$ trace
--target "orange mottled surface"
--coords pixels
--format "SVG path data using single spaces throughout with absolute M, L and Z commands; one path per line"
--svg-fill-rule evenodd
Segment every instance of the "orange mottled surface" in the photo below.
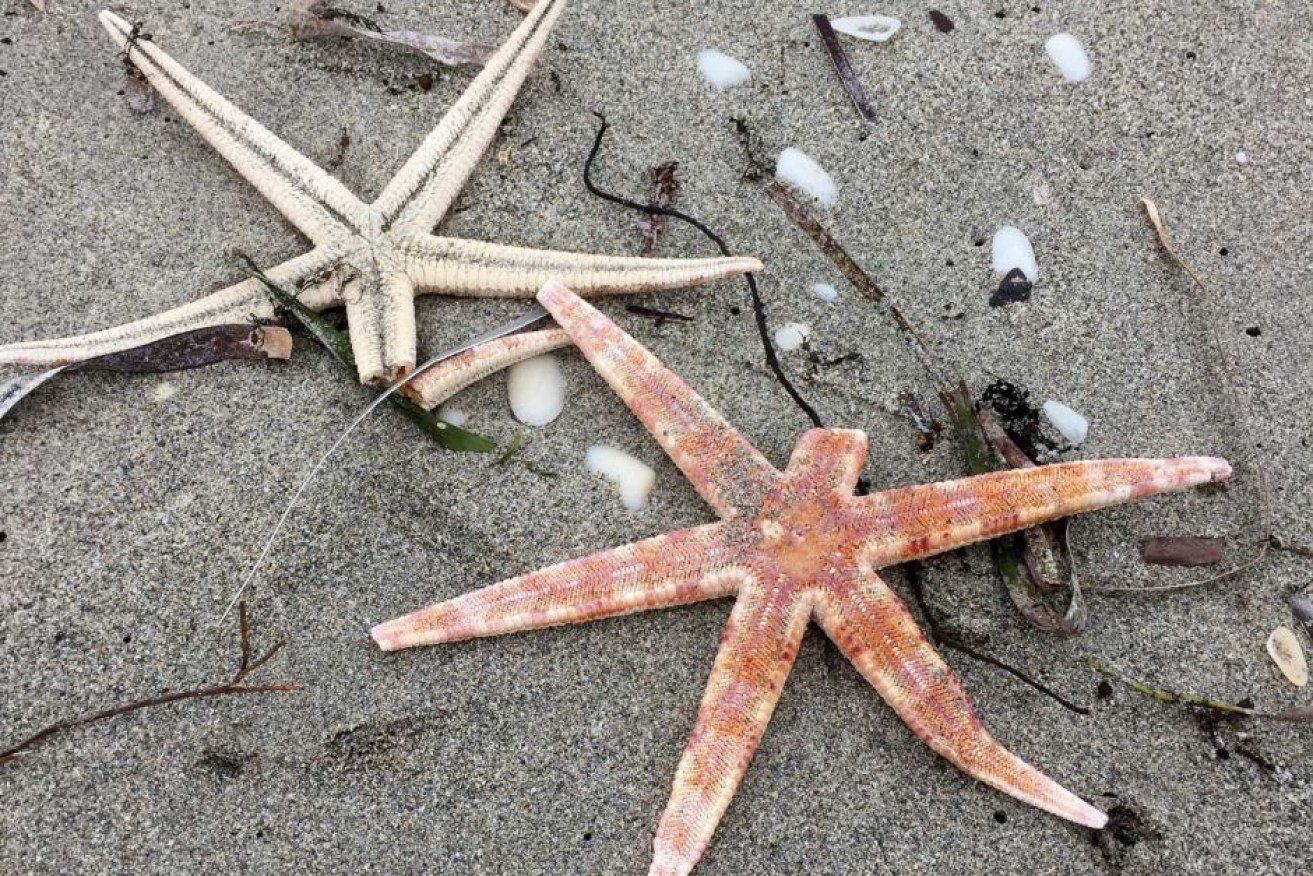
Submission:
M 1218 458 L 1130 459 L 1067 463 L 898 489 L 861 497 L 852 495 L 868 450 L 864 432 L 814 429 L 802 435 L 784 472 L 777 470 L 692 389 L 608 319 L 560 284 L 547 284 L 538 298 L 716 511 L 723 521 L 663 535 L 501 582 L 380 625 L 372 635 L 387 650 L 581 621 L 730 595 L 737 595 L 692 733 L 676 771 L 672 795 L 657 829 L 651 876 L 687 875 L 699 860 L 758 747 L 808 624 L 814 619 L 919 738 L 961 770 L 1023 801 L 1086 826 L 1101 828 L 1106 816 L 1007 750 L 985 730 L 959 681 L 923 636 L 901 600 L 881 581 L 875 570 L 1066 516 L 1228 477 L 1230 466 Z

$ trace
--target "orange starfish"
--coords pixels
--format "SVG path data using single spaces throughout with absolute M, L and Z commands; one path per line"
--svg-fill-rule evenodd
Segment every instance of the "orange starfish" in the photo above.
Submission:
M 920 739 L 968 774 L 1032 805 L 1088 827 L 1102 828 L 1108 817 L 1008 751 L 985 730 L 960 683 L 921 633 L 904 604 L 876 574 L 877 570 L 1070 515 L 1229 477 L 1230 465 L 1220 458 L 1122 459 L 1058 464 L 892 490 L 861 497 L 852 495 L 866 456 L 867 436 L 858 430 L 812 429 L 802 436 L 782 474 L 684 382 L 606 317 L 558 283 L 550 283 L 537 296 L 723 520 L 640 541 L 513 578 L 379 625 L 371 633 L 385 651 L 534 629 L 737 594 L 695 725 L 677 770 L 672 795 L 657 830 L 650 876 L 689 874 L 707 846 L 765 731 L 809 621 L 814 619 Z

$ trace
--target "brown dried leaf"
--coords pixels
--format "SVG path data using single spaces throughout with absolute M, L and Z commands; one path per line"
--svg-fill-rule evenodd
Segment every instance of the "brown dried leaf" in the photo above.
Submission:
M 1223 540 L 1210 537 L 1148 537 L 1140 540 L 1140 551 L 1143 562 L 1154 565 L 1190 567 L 1220 564 L 1223 560 Z

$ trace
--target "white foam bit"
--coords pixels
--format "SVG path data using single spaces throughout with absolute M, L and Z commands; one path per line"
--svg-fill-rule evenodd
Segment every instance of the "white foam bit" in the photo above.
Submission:
M 997 230 L 993 237 L 991 252 L 993 269 L 997 274 L 1005 275 L 1015 268 L 1020 268 L 1032 283 L 1038 279 L 1038 267 L 1032 246 L 1024 232 L 1012 225 L 1004 225 Z
M 901 29 L 901 21 L 894 17 L 879 15 L 867 15 L 836 18 L 829 21 L 835 31 L 849 36 L 876 42 L 887 41 Z
M 817 283 L 812 285 L 812 292 L 815 297 L 827 303 L 836 301 L 838 297 L 838 290 L 832 285 L 824 283 Z
M 733 57 L 712 49 L 705 49 L 698 52 L 696 58 L 697 69 L 706 80 L 720 91 L 743 84 L 751 78 L 751 71 L 745 64 Z
M 152 393 L 152 400 L 157 403 L 166 401 L 174 397 L 178 392 L 176 385 L 167 381 L 161 381 L 154 389 Z
M 826 207 L 833 207 L 837 200 L 837 188 L 832 177 L 818 164 L 811 158 L 796 148 L 790 147 L 783 150 L 778 157 L 775 174 L 776 179 L 801 191 Z
M 1045 44 L 1045 51 L 1068 82 L 1082 82 L 1090 77 L 1090 62 L 1083 45 L 1077 38 L 1067 33 L 1060 33 L 1049 38 Z
M 565 380 L 556 357 L 547 353 L 513 365 L 508 374 L 508 388 L 509 402 L 514 416 L 522 423 L 532 426 L 542 426 L 551 422 L 562 412 L 565 395 Z
M 1066 440 L 1074 445 L 1079 445 L 1085 441 L 1089 430 L 1089 423 L 1086 418 L 1066 405 L 1050 399 L 1043 404 L 1042 411 L 1045 416 Z
M 789 352 L 796 349 L 808 340 L 811 334 L 811 328 L 805 324 L 793 322 L 785 325 L 775 331 L 773 335 L 775 345 L 781 352 Z
M 655 482 L 655 473 L 652 468 L 624 451 L 605 445 L 594 445 L 587 450 L 586 464 L 589 471 L 603 476 L 612 481 L 618 488 L 623 503 L 630 511 L 639 511 L 644 508 Z
M 1235 159 L 1237 163 L 1244 164 L 1248 163 L 1250 159 L 1248 155 L 1245 151 L 1241 150 L 1235 153 Z
M 1294 685 L 1300 687 L 1307 686 L 1309 679 L 1309 667 L 1298 638 L 1290 628 L 1283 626 L 1277 626 L 1270 635 L 1266 643 L 1267 651 L 1285 677 Z
M 440 420 L 458 428 L 463 428 L 469 420 L 468 414 L 464 411 L 458 408 L 450 407 L 443 405 L 438 408 L 436 415 Z

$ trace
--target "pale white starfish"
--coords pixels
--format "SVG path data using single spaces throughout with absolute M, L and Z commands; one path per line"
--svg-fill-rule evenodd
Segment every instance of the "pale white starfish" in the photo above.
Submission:
M 530 297 L 550 278 L 592 294 L 635 292 L 686 286 L 762 268 L 756 258 L 660 259 L 617 257 L 539 250 L 437 236 L 429 233 L 446 214 L 495 134 L 565 4 L 565 0 L 542 0 L 517 28 L 374 202 L 366 205 L 333 177 L 196 78 L 117 15 L 102 10 L 99 19 L 127 57 L 181 116 L 315 245 L 311 251 L 267 270 L 268 277 L 283 286 L 296 288 L 301 299 L 315 310 L 344 305 L 361 382 L 383 384 L 412 370 L 417 359 L 413 296 L 426 293 L 489 297 Z M 0 364 L 55 365 L 138 346 L 192 328 L 272 316 L 273 310 L 259 281 L 245 280 L 184 306 L 129 324 L 81 336 L 0 346 Z

